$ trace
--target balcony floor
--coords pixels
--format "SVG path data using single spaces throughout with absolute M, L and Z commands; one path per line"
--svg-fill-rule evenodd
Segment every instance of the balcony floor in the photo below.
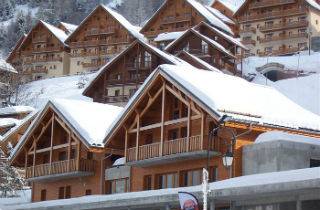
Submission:
M 70 172 L 58 174 L 54 174 L 42 176 L 35 177 L 29 178 L 28 177 L 27 181 L 36 181 L 38 182 L 45 181 L 47 182 L 54 181 L 71 178 L 76 177 L 81 177 L 90 176 L 94 175 L 94 172 L 74 171 L 76 172 Z
M 156 157 L 148 159 L 136 161 L 127 162 L 126 164 L 132 166 L 148 167 L 151 166 L 163 164 L 166 164 L 175 162 L 188 160 L 193 159 L 199 159 L 206 158 L 207 156 L 207 151 L 203 150 L 205 151 L 196 151 L 192 152 L 180 153 L 169 155 L 165 155 L 161 157 Z M 210 151 L 209 154 L 210 157 L 216 156 L 220 155 L 220 153 L 215 151 Z

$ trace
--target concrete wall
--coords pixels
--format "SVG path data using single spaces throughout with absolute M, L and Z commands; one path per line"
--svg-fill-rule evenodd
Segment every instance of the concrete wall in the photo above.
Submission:
M 297 169 L 308 168 L 310 167 L 310 159 L 320 159 L 320 146 L 308 144 L 285 141 L 280 140 L 278 141 L 268 142 L 256 144 L 248 145 L 244 146 L 243 151 L 243 175 L 271 172 Z

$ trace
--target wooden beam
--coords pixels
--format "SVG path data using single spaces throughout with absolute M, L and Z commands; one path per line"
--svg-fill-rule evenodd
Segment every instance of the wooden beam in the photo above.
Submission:
M 188 106 L 188 110 L 187 123 L 187 152 L 189 151 L 190 143 L 189 145 L 191 133 L 191 105 L 189 102 Z
M 25 149 L 24 148 L 25 154 L 25 167 L 24 165 L 25 169 L 25 174 L 27 171 L 28 157 L 28 151 Z M 26 173 L 26 175 L 27 175 L 27 174 Z
M 68 137 L 68 170 L 70 173 L 70 165 L 71 153 L 72 143 L 71 145 L 72 141 L 71 143 L 71 136 L 69 132 Z
M 125 148 L 124 155 L 127 160 L 127 156 L 128 142 L 128 131 L 126 127 L 124 127 L 125 131 Z
M 53 150 L 55 150 L 68 147 L 69 145 L 69 143 L 65 143 L 67 144 L 63 144 L 57 145 L 52 147 Z M 37 150 L 36 151 L 37 154 L 47 152 L 51 150 L 51 147 L 46 147 L 48 148 L 45 148 Z M 34 151 L 30 151 L 32 152 L 28 152 L 28 155 L 32 155 Z M 72 146 L 77 145 L 77 143 L 73 142 L 75 143 L 71 143 Z
M 32 174 L 34 178 L 35 175 L 35 168 L 36 154 L 36 142 L 35 141 L 33 142 L 34 146 L 33 159 L 33 171 Z
M 202 112 L 201 115 L 201 132 L 200 136 L 201 140 L 201 149 L 205 148 L 204 147 L 204 133 L 206 118 L 205 114 Z M 206 148 L 209 149 L 211 148 Z
M 49 170 L 49 174 L 51 174 L 52 159 L 53 147 L 53 141 L 54 135 L 53 137 L 54 129 L 54 122 L 55 120 L 52 120 L 51 129 L 51 135 L 50 139 L 51 143 L 50 150 L 50 156 L 49 163 L 50 165 Z M 54 113 L 52 117 L 54 119 L 55 117 Z
M 162 97 L 161 114 L 161 126 L 160 143 L 160 149 L 159 154 L 160 158 L 163 154 L 164 137 L 164 128 L 165 114 L 165 110 L 166 88 L 165 89 L 166 85 L 164 81 L 162 89 Z
M 80 157 L 81 143 L 79 142 L 77 142 L 77 156 L 76 167 L 76 171 L 79 171 Z
M 67 127 L 63 121 L 61 120 L 56 116 L 55 115 L 55 120 L 59 123 L 61 127 L 63 127 L 66 132 L 70 135 L 71 131 L 70 131 L 68 127 L 67 129 Z
M 140 131 L 140 115 L 137 111 L 137 124 L 136 139 L 136 160 L 138 160 L 139 148 L 139 141 L 140 135 L 139 137 Z
M 141 116 L 142 118 L 148 109 L 154 102 L 161 93 L 162 91 L 162 89 L 159 89 L 155 95 L 149 98 L 147 105 L 145 107 L 141 112 L 140 118 Z
M 189 102 L 186 100 L 179 94 L 168 85 L 166 85 L 166 89 L 176 97 L 187 106 L 188 106 Z

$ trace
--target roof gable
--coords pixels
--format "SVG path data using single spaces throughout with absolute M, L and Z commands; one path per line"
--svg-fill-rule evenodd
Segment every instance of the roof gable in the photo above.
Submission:
M 138 39 L 144 39 L 144 37 L 143 35 L 139 33 L 140 29 L 139 27 L 133 25 L 120 14 L 114 10 L 104 5 L 100 4 L 82 21 L 79 25 L 69 36 L 66 40 L 67 44 L 70 40 L 70 39 L 77 35 L 77 32 L 84 27 L 85 23 L 87 23 L 90 18 L 95 15 L 95 13 L 99 11 L 99 9 L 101 9 L 111 16 L 112 18 L 124 28 L 128 31 L 129 34 Z
M 13 60 L 14 54 L 15 56 L 18 51 L 21 45 L 26 38 L 28 36 L 25 34 L 23 34 L 16 43 L 13 49 L 8 56 L 6 60 L 7 62 L 11 62 L 10 61 L 12 58 Z

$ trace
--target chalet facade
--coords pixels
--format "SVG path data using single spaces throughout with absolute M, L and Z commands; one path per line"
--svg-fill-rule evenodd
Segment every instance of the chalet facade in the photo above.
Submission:
M 262 56 L 291 54 L 299 51 L 308 49 L 317 50 L 319 49 L 319 45 L 315 43 L 319 42 L 320 36 L 320 4 L 313 0 L 299 0 L 275 1 L 269 0 L 259 1 L 247 0 L 239 9 L 234 16 L 238 23 L 240 28 L 240 36 L 242 43 L 246 45 L 250 50 L 250 54 Z
M 105 141 L 107 147 L 124 151 L 124 167 L 131 167 L 130 172 L 126 179 L 131 184 L 129 189 L 123 187 L 110 191 L 110 193 L 123 192 L 130 192 L 191 186 L 201 184 L 202 168 L 209 168 L 209 182 L 221 180 L 242 175 L 242 149 L 244 145 L 252 144 L 259 135 L 269 130 L 283 130 L 293 133 L 299 133 L 305 136 L 320 137 L 319 116 L 302 109 L 274 89 L 253 84 L 239 78 L 215 72 L 189 68 L 184 66 L 162 65 L 152 74 L 129 103 L 108 132 Z M 222 158 L 228 151 L 233 153 L 234 160 L 230 171 L 223 165 Z M 118 180 L 113 176 L 112 183 L 116 183 L 123 179 L 124 172 Z M 218 133 L 212 134 L 213 129 L 219 127 Z M 300 115 L 291 116 L 292 109 Z M 236 137 L 236 142 L 231 141 L 233 133 Z M 106 174 L 114 168 L 106 168 Z M 270 96 L 277 100 L 270 102 Z M 106 180 L 106 185 L 112 184 Z
M 142 40 L 137 39 L 125 50 L 101 69 L 96 77 L 83 92 L 83 95 L 93 98 L 93 101 L 103 103 L 109 103 L 124 106 L 140 86 L 157 66 L 163 64 L 180 64 L 184 63 L 183 61 L 154 47 Z
M 31 125 L 15 148 L 10 158 L 13 165 L 25 169 L 26 178 L 32 185 L 32 202 L 39 201 L 77 197 L 86 195 L 97 194 L 103 194 L 104 188 L 102 184 L 104 176 L 104 164 L 109 164 L 111 157 L 105 157 L 105 151 L 103 147 L 102 142 L 105 132 L 112 121 L 122 109 L 118 107 L 108 105 L 70 100 L 61 100 L 49 101 L 46 106 Z M 100 116 L 104 116 L 103 120 L 98 120 Z M 116 150 L 111 154 L 119 154 Z
M 56 27 L 42 21 L 39 21 L 28 34 L 21 44 L 19 48 L 20 57 L 22 64 L 22 73 L 25 81 L 33 80 L 50 77 L 60 76 L 69 74 L 69 47 L 63 42 L 67 39 L 67 34 L 62 30 Z
M 135 39 L 143 39 L 143 35 L 139 34 L 139 29 L 127 21 L 124 17 L 113 10 L 103 5 L 99 5 L 87 16 L 77 28 L 68 38 L 65 42 L 71 47 L 70 70 L 71 74 L 79 73 L 80 72 L 93 71 L 97 70 L 111 60 L 114 56 L 118 54 L 128 47 Z
M 20 51 L 19 50 L 20 47 L 22 43 L 27 36 L 25 33 L 18 41 L 11 52 L 6 60 L 6 62 L 11 64 L 16 70 L 18 72 L 22 72 L 23 70 L 23 64 Z
M 246 49 L 239 41 L 214 27 L 206 23 L 202 22 L 201 23 L 185 32 L 177 39 L 168 45 L 165 49 L 168 52 L 172 54 L 176 54 L 182 51 L 185 51 L 203 60 L 208 63 L 214 67 L 227 72 L 234 74 L 238 74 L 236 63 L 236 56 L 237 52 L 241 52 L 242 50 Z
M 183 31 L 187 30 L 203 21 L 215 26 L 229 34 L 233 34 L 232 30 L 225 22 L 215 15 L 205 6 L 195 0 L 166 0 L 163 4 L 158 10 L 151 18 L 143 27 L 140 32 L 144 34 L 148 39 L 153 40 L 156 38 L 156 40 L 163 35 L 167 36 L 166 40 L 162 39 L 163 42 L 157 41 L 158 45 L 165 46 L 170 39 L 174 36 L 167 33 Z

